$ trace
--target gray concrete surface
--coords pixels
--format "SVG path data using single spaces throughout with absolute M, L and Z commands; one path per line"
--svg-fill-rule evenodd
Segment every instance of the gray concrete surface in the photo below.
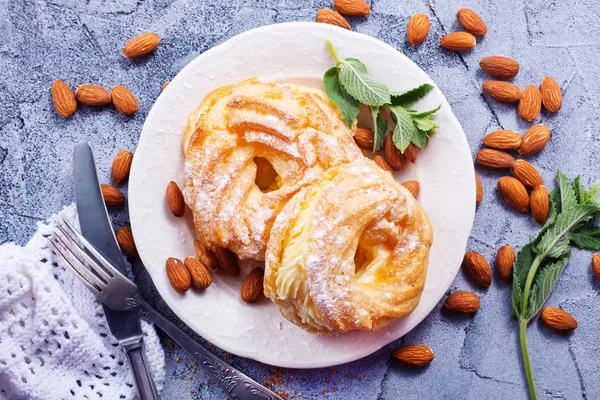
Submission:
M 112 157 L 123 147 L 134 151 L 144 119 L 163 85 L 198 54 L 238 33 L 258 26 L 287 21 L 311 21 L 320 7 L 331 6 L 330 0 L 231 0 L 227 1 L 111 0 L 0 0 L 0 242 L 13 241 L 25 243 L 38 222 L 72 201 L 71 151 L 79 141 L 89 141 L 97 154 L 101 178 L 108 182 Z M 598 109 L 600 98 L 600 31 L 595 0 L 566 0 L 561 2 L 492 0 L 436 1 L 432 10 L 427 0 L 371 0 L 372 14 L 366 18 L 351 18 L 352 29 L 377 37 L 410 57 L 438 83 L 450 102 L 469 139 L 470 148 L 476 153 L 483 135 L 500 128 L 524 131 L 529 125 L 519 119 L 514 106 L 500 104 L 481 95 L 480 85 L 486 78 L 477 65 L 483 56 L 503 54 L 521 62 L 521 71 L 514 81 L 519 86 L 538 84 L 546 74 L 555 77 L 564 91 L 564 108 L 555 115 L 542 113 L 540 119 L 552 129 L 552 138 L 545 150 L 530 159 L 551 187 L 557 166 L 571 177 L 581 172 L 585 185 L 600 177 L 600 145 Z M 294 398 L 367 399 L 525 399 L 527 395 L 518 344 L 516 321 L 510 318 L 510 290 L 497 279 L 487 291 L 470 284 L 461 271 L 450 289 L 473 290 L 481 296 L 482 309 L 473 317 L 451 315 L 438 306 L 424 322 L 404 338 L 359 361 L 334 368 L 306 371 L 281 370 L 216 351 L 238 368 Z M 580 327 L 569 335 L 555 334 L 534 320 L 527 331 L 539 399 L 600 399 L 600 285 L 590 273 L 591 251 L 576 251 L 548 304 L 565 308 L 579 320 Z M 501 173 L 479 170 L 485 190 L 485 202 L 479 207 L 469 246 L 492 260 L 498 247 L 507 243 L 519 247 L 540 229 L 531 218 L 517 213 L 501 202 L 494 185 Z M 73 86 L 89 82 L 111 87 L 119 83 L 130 87 L 140 100 L 140 110 L 132 119 L 123 117 L 112 106 L 99 110 L 82 106 L 71 120 L 56 115 L 50 97 L 50 83 L 59 77 Z M 163 398 L 223 399 L 223 392 L 199 370 L 188 366 L 192 361 L 167 339 L 163 338 L 167 354 L 167 380 Z M 459 28 L 454 15 L 462 5 L 480 12 L 490 30 L 473 51 L 461 55 L 439 48 L 440 37 Z M 433 348 L 437 356 L 428 368 L 418 370 L 402 367 L 390 355 L 402 343 L 426 343 Z M 128 38 L 145 31 L 157 31 L 163 42 L 154 54 L 134 61 L 124 59 L 119 52 Z M 405 40 L 405 27 L 414 12 L 423 12 L 431 18 L 431 32 L 423 45 L 413 49 Z M 153 290 L 148 276 L 138 264 L 135 269 L 138 281 L 149 291 Z M 112 211 L 117 226 L 127 224 L 126 207 Z M 176 317 L 157 298 L 156 306 L 175 321 Z

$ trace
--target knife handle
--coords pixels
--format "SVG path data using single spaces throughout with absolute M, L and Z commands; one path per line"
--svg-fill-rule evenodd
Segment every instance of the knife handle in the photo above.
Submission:
M 156 400 L 160 399 L 159 395 L 150 371 L 145 355 L 145 348 L 142 336 L 139 339 L 130 343 L 121 343 L 122 346 L 128 358 L 130 364 L 132 368 L 137 386 L 139 400 Z

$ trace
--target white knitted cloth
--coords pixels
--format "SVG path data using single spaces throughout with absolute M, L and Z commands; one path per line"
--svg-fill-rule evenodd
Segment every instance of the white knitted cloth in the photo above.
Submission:
M 56 221 L 65 220 L 77 224 L 75 206 L 70 205 L 44 223 L 38 223 L 38 230 L 24 248 L 11 243 L 0 246 L 0 399 L 50 399 L 134 399 L 136 395 L 133 376 L 124 353 L 110 332 L 100 303 L 86 287 L 78 281 L 70 270 L 66 269 L 48 247 L 47 238 L 54 229 Z M 145 337 L 146 356 L 154 376 L 157 387 L 161 391 L 164 380 L 164 354 L 153 326 L 142 320 L 142 327 Z

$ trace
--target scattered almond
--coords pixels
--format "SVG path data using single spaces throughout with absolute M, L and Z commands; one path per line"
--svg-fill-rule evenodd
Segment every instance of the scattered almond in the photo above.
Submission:
M 90 84 L 86 84 L 82 85 L 79 85 L 76 91 L 75 96 L 78 101 L 89 106 L 103 106 L 109 104 L 111 101 L 111 94 L 105 89 L 99 86 L 94 85 Z
M 132 233 L 130 226 L 126 226 L 118 229 L 115 234 L 118 243 L 122 251 L 129 257 L 134 258 L 138 258 L 138 254 L 137 250 Z
M 546 76 L 542 81 L 540 89 L 542 101 L 545 108 L 550 112 L 555 113 L 561 108 L 562 104 L 562 92 L 560 87 L 556 80 L 549 76 Z
M 404 153 L 403 153 L 406 159 L 407 160 L 412 163 L 415 163 L 418 155 L 418 151 L 419 151 L 418 147 L 411 143 L 405 150 Z
M 492 149 L 488 149 L 484 148 L 479 151 L 476 157 L 476 161 L 479 165 L 491 168 L 501 169 L 502 168 L 508 168 L 512 167 L 515 163 L 515 158 L 506 152 Z
M 541 110 L 542 99 L 540 91 L 537 86 L 533 85 L 528 85 L 523 91 L 519 103 L 518 108 L 518 112 L 521 118 L 526 121 L 530 122 L 535 120 L 538 116 Z
M 575 318 L 570 314 L 562 309 L 550 306 L 546 306 L 542 311 L 541 316 L 541 320 L 549 327 L 556 330 L 563 331 L 572 330 L 577 328 L 578 324 Z
M 374 133 L 372 129 L 366 128 L 356 128 L 353 136 L 356 143 L 360 148 L 367 150 L 373 150 L 374 140 Z
M 551 135 L 550 130 L 545 124 L 536 124 L 526 131 L 526 133 L 524 134 L 522 143 L 517 152 L 522 155 L 530 155 L 535 153 L 543 149 L 549 140 Z
M 521 134 L 515 131 L 511 130 L 498 130 L 489 134 L 483 138 L 483 143 L 488 147 L 500 150 L 508 150 L 517 149 L 521 145 L 522 139 Z
M 519 101 L 522 95 L 521 89 L 517 86 L 508 82 L 500 81 L 487 81 L 482 84 L 482 90 L 486 93 L 491 97 L 497 101 L 507 103 L 511 103 Z
M 131 166 L 133 158 L 133 154 L 127 150 L 121 150 L 113 160 L 112 169 L 112 181 L 116 184 L 120 183 L 129 176 Z
M 501 247 L 498 251 L 496 255 L 495 266 L 499 273 L 502 280 L 506 283 L 508 283 L 512 277 L 515 259 L 516 258 L 514 248 L 510 245 L 506 245 Z
M 444 306 L 446 309 L 463 313 L 473 313 L 477 312 L 480 308 L 480 301 L 479 297 L 475 294 L 471 292 L 467 291 L 457 291 L 448 296 L 444 302 Z
M 242 284 L 240 291 L 240 296 L 242 300 L 249 303 L 254 302 L 263 291 L 263 284 L 264 272 L 262 268 L 256 268 L 246 277 Z
M 440 45 L 444 48 L 453 51 L 466 51 L 470 50 L 475 47 L 476 43 L 475 37 L 471 34 L 467 32 L 459 32 L 461 31 L 451 33 L 443 37 L 440 41 Z
M 512 207 L 521 212 L 529 212 L 529 196 L 525 187 L 520 181 L 512 177 L 506 176 L 498 179 L 497 186 L 501 195 Z
M 595 253 L 592 258 L 592 270 L 596 278 L 596 279 L 600 280 L 600 253 Z
M 519 63 L 512 59 L 508 57 L 502 56 L 490 56 L 484 58 L 480 60 L 480 68 L 489 75 L 497 79 L 511 79 L 515 77 L 518 73 L 520 68 Z
M 392 169 L 397 170 L 402 170 L 405 166 L 405 157 L 395 145 L 392 138 L 393 133 L 390 131 L 387 135 L 385 141 L 385 153 L 387 162 Z
M 536 222 L 540 224 L 544 224 L 548 218 L 549 212 L 549 198 L 547 189 L 544 185 L 540 185 L 535 187 L 531 194 L 530 201 L 530 207 L 532 215 Z
M 100 184 L 102 195 L 107 206 L 117 206 L 122 204 L 125 202 L 125 198 L 121 191 L 117 188 L 113 186 L 106 184 Z
M 125 46 L 122 51 L 123 55 L 128 58 L 133 58 L 148 54 L 154 50 L 159 46 L 160 42 L 160 37 L 156 33 L 148 32 L 139 35 L 131 39 Z
M 161 91 L 164 91 L 166 88 L 170 83 L 170 81 L 167 81 L 163 83 Z
M 416 46 L 420 44 L 424 41 L 428 34 L 430 30 L 430 22 L 428 17 L 426 14 L 418 13 L 412 16 L 408 24 L 407 31 L 407 40 L 412 46 Z
M 467 273 L 475 282 L 484 287 L 487 288 L 491 285 L 492 279 L 492 272 L 490 267 L 488 263 L 482 255 L 474 251 L 470 251 L 465 254 L 463 264 Z
M 234 276 L 239 276 L 240 270 L 239 264 L 237 259 L 233 252 L 228 249 L 218 246 L 214 246 L 216 247 L 211 247 L 211 252 L 219 268 L 221 268 L 226 274 Z
M 472 10 L 468 8 L 461 8 L 457 13 L 457 17 L 458 21 L 466 31 L 472 33 L 470 34 L 481 36 L 487 34 L 487 27 L 483 20 L 477 13 Z
M 402 183 L 402 187 L 403 185 L 412 195 L 415 199 L 416 199 L 419 194 L 420 190 L 420 185 L 418 181 L 414 180 L 410 180 Z
M 194 249 L 197 257 L 202 264 L 208 269 L 212 271 L 217 271 L 218 267 L 217 263 L 212 253 L 208 247 L 204 245 L 197 239 L 194 242 Z
M 480 204 L 482 203 L 484 194 L 483 189 L 482 183 L 477 173 L 475 173 L 476 193 L 476 204 Z
M 369 6 L 365 0 L 334 0 L 334 6 L 337 11 L 342 14 L 352 16 L 364 16 L 369 15 L 371 11 Z
M 189 270 L 185 266 L 180 260 L 176 258 L 171 257 L 166 260 L 166 271 L 168 279 L 173 289 L 179 293 L 183 293 L 188 290 L 191 286 L 191 276 Z
M 328 8 L 323 8 L 317 12 L 316 17 L 316 22 L 321 23 L 325 23 L 333 25 L 350 30 L 350 26 L 348 22 L 342 15 L 335 11 Z
M 540 185 L 544 185 L 543 179 L 539 173 L 533 165 L 524 160 L 517 160 L 513 167 L 513 173 L 514 177 L 520 181 L 525 187 L 529 188 L 533 188 Z
M 184 263 L 190 274 L 192 284 L 194 288 L 202 290 L 210 286 L 212 282 L 211 276 L 206 267 L 197 259 L 189 256 L 185 258 Z
M 423 367 L 427 365 L 432 361 L 434 357 L 434 353 L 432 349 L 428 346 L 418 344 L 420 345 L 409 345 L 403 346 L 396 350 L 392 355 L 404 365 L 414 367 Z
M 391 173 L 393 176 L 394 172 L 394 171 L 390 166 L 385 160 L 384 158 L 378 155 L 376 155 L 373 157 L 373 161 L 381 168 L 385 171 L 387 171 Z
M 76 111 L 77 107 L 77 103 L 73 92 L 65 82 L 61 80 L 55 80 L 52 85 L 51 92 L 52 97 L 55 108 L 58 114 L 64 117 L 69 117 L 73 115 Z
M 121 113 L 127 116 L 131 116 L 138 111 L 139 107 L 138 101 L 134 94 L 128 89 L 121 85 L 119 85 L 112 88 L 112 100 L 115 107 Z
M 180 217 L 184 215 L 185 209 L 185 202 L 181 191 L 178 186 L 174 181 L 170 181 L 167 187 L 166 192 L 166 201 L 168 206 L 171 211 L 175 216 Z

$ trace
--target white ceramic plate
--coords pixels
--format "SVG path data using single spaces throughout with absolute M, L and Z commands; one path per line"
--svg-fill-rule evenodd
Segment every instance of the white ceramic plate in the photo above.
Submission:
M 296 368 L 313 368 L 337 365 L 364 357 L 406 334 L 426 317 L 448 289 L 458 271 L 472 226 L 475 208 L 475 189 L 472 159 L 464 133 L 442 93 L 436 88 L 413 108 L 425 110 L 443 104 L 435 120 L 441 125 L 424 151 L 420 153 L 417 163 L 398 174 L 397 180 L 417 179 L 421 185 L 419 200 L 429 215 L 434 231 L 434 237 L 425 289 L 418 307 L 408 316 L 377 332 L 357 332 L 333 335 L 317 335 L 308 333 L 289 322 L 280 315 L 275 305 L 266 299 L 250 305 L 240 300 L 239 290 L 245 271 L 238 279 L 215 273 L 213 284 L 202 293 L 191 290 L 181 295 L 172 290 L 165 274 L 165 260 L 172 256 L 182 259 L 193 254 L 194 230 L 189 209 L 186 218 L 176 218 L 168 210 L 165 201 L 165 189 L 170 180 L 182 184 L 183 161 L 181 142 L 188 114 L 197 108 L 206 94 L 218 87 L 256 76 L 266 81 L 305 77 L 317 82 L 333 64 L 325 45 L 325 39 L 331 40 L 342 57 L 355 57 L 365 62 L 371 74 L 388 85 L 391 91 L 406 90 L 427 82 L 434 83 L 419 67 L 392 47 L 376 39 L 325 24 L 307 23 L 288 23 L 259 28 L 241 34 L 201 54 L 178 74 L 158 99 L 147 117 L 135 155 L 129 182 L 129 204 L 131 223 L 139 254 L 163 299 L 182 321 L 204 338 L 228 352 L 276 366 Z

